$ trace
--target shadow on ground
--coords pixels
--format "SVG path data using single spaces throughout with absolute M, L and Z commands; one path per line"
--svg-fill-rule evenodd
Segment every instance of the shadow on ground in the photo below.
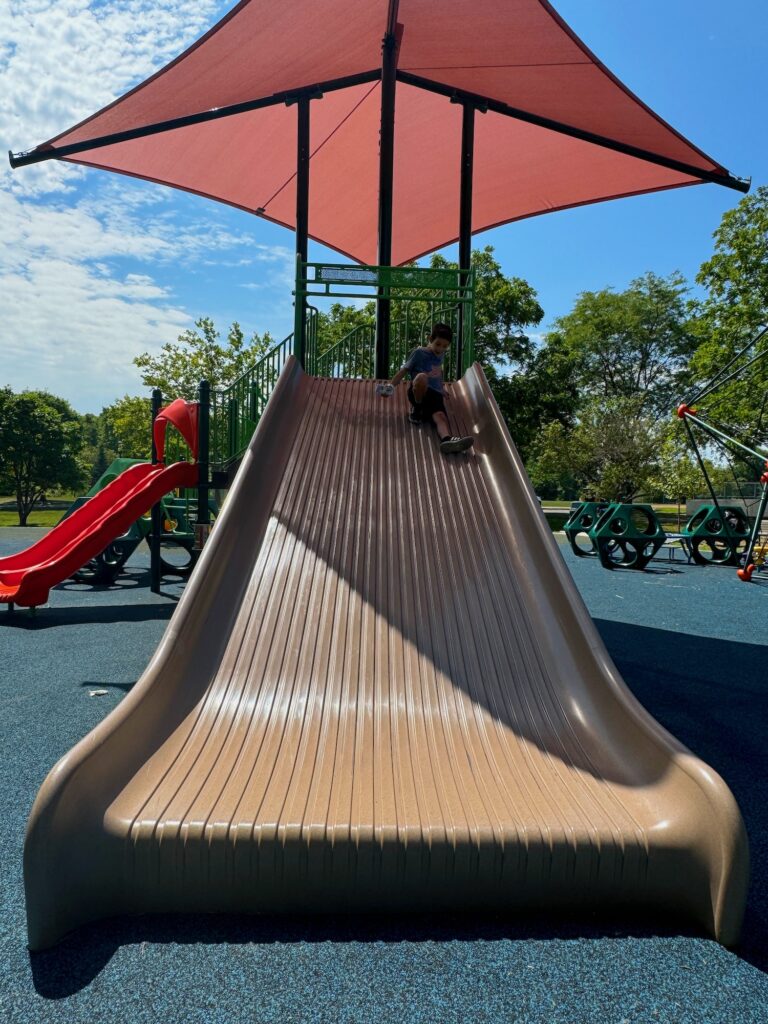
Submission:
M 175 605 L 167 604 L 149 604 L 137 605 L 133 603 L 95 606 L 44 607 L 33 614 L 25 610 L 15 610 L 11 613 L 0 614 L 0 627 L 35 630 L 42 630 L 69 625 L 84 625 L 118 623 L 134 623 L 155 620 L 163 621 L 170 619 Z M 173 598 L 173 595 L 163 594 L 164 597 Z
M 591 915 L 589 920 L 537 914 L 535 918 L 444 914 L 403 918 L 377 915 L 330 917 L 199 915 L 178 914 L 113 919 L 83 927 L 52 950 L 29 954 L 35 989 L 47 999 L 64 999 L 87 987 L 121 947 L 139 946 L 143 943 L 177 945 L 258 945 L 334 943 L 340 944 L 473 942 L 598 939 L 611 938 L 655 939 L 674 936 L 697 937 L 695 932 L 665 926 L 635 913 L 631 922 L 613 915 Z

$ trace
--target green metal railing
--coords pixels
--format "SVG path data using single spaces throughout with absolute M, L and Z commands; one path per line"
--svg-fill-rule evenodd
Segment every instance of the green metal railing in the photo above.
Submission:
M 284 366 L 293 351 L 294 335 L 290 334 L 265 354 L 251 367 L 227 387 L 211 392 L 211 418 L 210 463 L 215 466 L 224 466 L 238 458 L 245 452 L 273 389 Z M 307 319 L 307 351 L 317 351 L 317 311 L 309 307 Z
M 357 379 L 371 378 L 373 374 L 375 347 L 375 322 L 373 320 L 355 327 L 337 342 L 317 356 L 313 362 L 308 361 L 308 369 L 314 376 Z
M 313 360 L 307 359 L 307 368 L 314 376 L 356 379 L 369 379 L 373 377 L 375 361 L 375 320 L 372 316 L 370 321 L 358 325 Z M 442 308 L 435 302 L 428 302 L 417 308 L 412 304 L 408 305 L 405 316 L 393 321 L 390 328 L 390 377 L 401 367 L 410 353 L 416 348 L 427 344 L 432 325 L 437 322 L 447 323 L 456 335 L 458 331 L 458 311 L 455 306 Z M 445 374 L 447 379 L 455 379 L 455 348 L 451 347 L 446 357 Z M 471 343 L 464 353 L 465 370 L 473 359 Z
M 446 358 L 445 375 L 450 379 L 465 371 L 473 363 L 474 305 L 474 272 L 454 269 L 367 267 L 351 264 L 299 263 L 296 299 L 305 306 L 304 367 L 313 376 L 371 379 L 374 374 L 376 342 L 375 317 L 356 326 L 342 338 L 325 346 L 317 308 L 306 303 L 309 296 L 390 299 L 393 314 L 390 329 L 390 375 L 394 374 L 414 348 L 426 344 L 433 322 L 445 322 L 453 329 L 455 342 Z M 210 465 L 222 469 L 240 457 L 245 451 L 280 374 L 296 345 L 293 333 L 271 349 L 229 386 L 211 392 L 210 433 Z M 459 329 L 462 335 L 462 367 L 457 367 L 455 362 Z
M 410 351 L 426 343 L 432 324 L 438 321 L 447 322 L 453 331 L 455 343 L 449 351 L 445 368 L 448 379 L 462 374 L 471 364 L 473 359 L 475 271 L 460 271 L 455 268 L 383 267 L 365 267 L 353 264 L 297 263 L 296 294 L 297 307 L 309 297 L 388 299 L 391 304 L 390 350 L 389 369 L 390 377 L 400 367 Z M 318 376 L 373 377 L 375 362 L 375 321 L 372 315 L 370 321 L 358 326 L 324 351 L 321 338 L 315 359 L 307 342 L 304 364 L 308 372 Z M 455 366 L 456 350 L 461 347 L 461 367 Z

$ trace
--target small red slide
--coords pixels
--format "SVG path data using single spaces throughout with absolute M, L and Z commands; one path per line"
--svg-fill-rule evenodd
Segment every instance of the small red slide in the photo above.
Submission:
M 99 553 L 112 541 L 126 532 L 133 522 L 148 511 L 162 496 L 179 487 L 192 487 L 198 482 L 198 467 L 191 463 L 179 462 L 168 466 L 161 464 L 139 464 L 129 468 L 32 546 L 23 551 L 0 560 L 0 603 L 13 603 L 22 606 L 38 606 L 46 602 L 50 588 L 66 579 Z

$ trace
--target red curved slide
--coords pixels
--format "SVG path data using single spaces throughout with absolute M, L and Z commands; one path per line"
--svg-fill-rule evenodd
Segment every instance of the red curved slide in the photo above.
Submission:
M 36 543 L 23 551 L 0 560 L 0 603 L 13 603 L 23 606 L 36 606 L 46 602 L 50 588 L 70 576 L 119 536 L 165 494 L 179 487 L 191 487 L 197 483 L 198 469 L 192 463 L 180 462 L 169 466 L 141 464 L 130 467 Z

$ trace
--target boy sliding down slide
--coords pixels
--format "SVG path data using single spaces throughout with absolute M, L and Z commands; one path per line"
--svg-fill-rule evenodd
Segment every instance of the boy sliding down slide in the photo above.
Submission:
M 378 384 L 376 390 L 383 397 L 389 397 L 406 374 L 410 374 L 411 380 L 408 390 L 408 397 L 412 407 L 409 419 L 412 424 L 433 423 L 437 429 L 442 453 L 451 453 L 465 451 L 473 445 L 474 439 L 469 436 L 457 436 L 451 434 L 444 403 L 444 388 L 442 364 L 452 339 L 451 327 L 443 323 L 435 323 L 427 345 L 414 350 L 389 384 Z

